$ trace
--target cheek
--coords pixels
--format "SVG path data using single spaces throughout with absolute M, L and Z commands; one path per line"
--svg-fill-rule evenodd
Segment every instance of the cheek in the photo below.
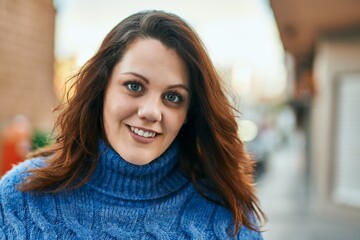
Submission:
M 113 106 L 109 105 L 109 104 L 107 101 L 104 105 L 103 114 L 103 116 L 105 124 L 110 124 L 111 122 L 114 118 L 114 113 Z
M 131 111 L 131 107 L 129 107 L 133 105 L 128 103 L 131 101 L 120 94 L 116 94 L 110 93 L 104 101 L 104 107 L 103 111 L 104 117 L 107 116 L 108 121 L 111 121 L 118 120 Z
M 177 134 L 180 130 L 184 123 L 186 116 L 186 111 L 182 111 L 182 112 L 175 114 L 170 114 L 170 116 L 168 119 L 167 124 L 168 128 L 171 132 L 173 134 Z
M 112 122 L 111 114 L 109 113 L 109 109 L 107 109 L 104 105 L 103 114 L 103 120 L 104 128 L 106 136 L 109 136 L 109 133 L 113 132 L 111 130 L 113 125 Z
M 109 129 L 111 129 L 115 128 L 117 124 L 121 119 L 124 112 L 120 110 L 124 108 L 116 101 L 111 101 L 111 99 L 107 99 L 109 100 L 104 102 L 103 115 L 103 119 L 105 127 L 105 130 L 109 131 Z

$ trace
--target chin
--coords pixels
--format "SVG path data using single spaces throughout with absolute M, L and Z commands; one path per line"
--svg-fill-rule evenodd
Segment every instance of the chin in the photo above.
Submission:
M 154 156 L 152 153 L 149 157 L 140 152 L 142 151 L 133 151 L 137 153 L 135 156 L 131 154 L 126 157 L 122 157 L 125 158 L 123 159 L 130 163 L 136 165 L 145 165 L 150 163 L 155 160 L 158 156 Z M 138 156 L 140 155 L 141 157 Z

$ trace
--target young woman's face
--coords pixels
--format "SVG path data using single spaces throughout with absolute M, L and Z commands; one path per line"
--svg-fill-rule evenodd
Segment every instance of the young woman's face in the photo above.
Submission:
M 153 39 L 137 39 L 131 44 L 120 62 L 115 65 L 107 87 L 105 91 L 103 116 L 106 135 L 109 142 L 116 152 L 128 162 L 138 165 L 147 164 L 161 155 L 170 145 L 176 137 L 186 118 L 190 100 L 189 79 L 185 64 L 175 51 L 164 46 L 160 41 Z

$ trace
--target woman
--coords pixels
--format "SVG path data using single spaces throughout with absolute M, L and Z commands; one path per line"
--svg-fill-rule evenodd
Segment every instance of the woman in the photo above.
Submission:
M 259 208 L 253 185 L 253 163 L 246 153 L 237 135 L 236 112 L 229 104 L 223 92 L 219 78 L 196 33 L 178 16 L 160 11 L 145 11 L 133 15 L 123 20 L 107 35 L 95 56 L 88 61 L 80 71 L 73 86 L 74 93 L 63 107 L 56 124 L 57 136 L 55 144 L 33 155 L 34 158 L 17 166 L 2 179 L 0 185 L 0 236 L 19 239 L 234 239 L 262 239 L 257 222 L 264 215 Z

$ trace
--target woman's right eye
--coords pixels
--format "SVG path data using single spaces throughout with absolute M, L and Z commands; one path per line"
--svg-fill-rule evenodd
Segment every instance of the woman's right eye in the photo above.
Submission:
M 126 83 L 126 86 L 130 91 L 135 92 L 141 92 L 143 91 L 143 87 L 140 83 L 136 82 L 128 82 L 130 83 Z

